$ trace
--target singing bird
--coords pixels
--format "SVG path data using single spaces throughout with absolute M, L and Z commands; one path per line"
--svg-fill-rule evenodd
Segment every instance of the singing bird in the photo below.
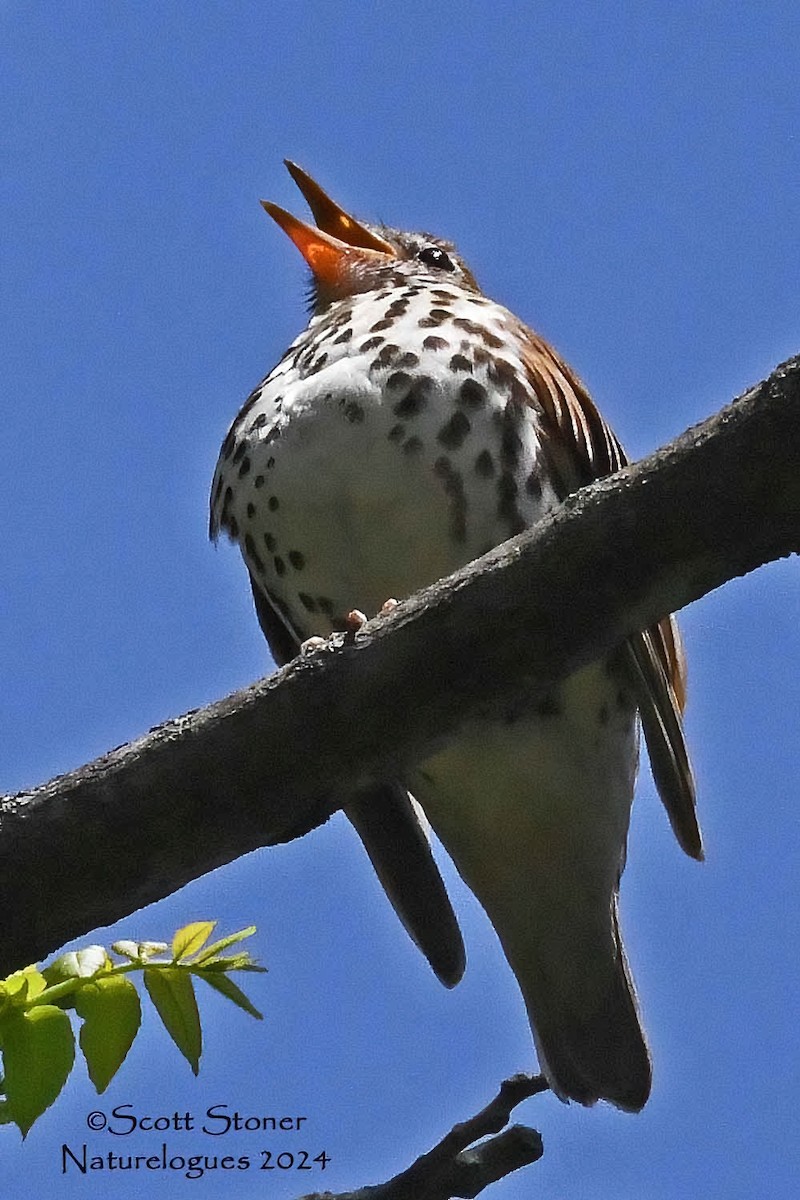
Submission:
M 266 201 L 263 206 L 297 247 L 311 270 L 313 311 L 309 323 L 246 401 L 225 438 L 212 484 L 210 532 L 238 542 L 248 570 L 260 624 L 278 665 L 292 659 L 305 639 L 343 629 L 354 607 L 374 615 L 389 597 L 406 597 L 530 526 L 580 486 L 623 467 L 626 455 L 575 373 L 546 341 L 484 293 L 452 244 L 438 237 L 363 223 L 337 205 L 310 176 L 289 161 L 286 165 L 313 213 L 313 225 Z M 522 991 L 542 1069 L 557 1096 L 589 1105 L 602 1099 L 630 1112 L 642 1109 L 651 1088 L 651 1063 L 618 923 L 618 896 L 638 761 L 638 721 L 644 729 L 655 781 L 678 841 L 689 856 L 702 858 L 693 780 L 682 727 L 686 668 L 674 618 L 667 618 L 571 676 L 534 708 L 463 723 L 456 737 L 403 781 L 377 785 L 354 797 L 346 809 L 400 918 L 442 982 L 451 987 L 462 977 L 465 959 L 460 932 L 429 845 L 420 808 L 488 915 Z

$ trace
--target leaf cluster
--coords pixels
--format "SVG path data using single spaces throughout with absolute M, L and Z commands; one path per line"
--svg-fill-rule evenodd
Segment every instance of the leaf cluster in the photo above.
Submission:
M 0 981 L 0 1051 L 4 1068 L 0 1080 L 0 1124 L 17 1124 L 24 1138 L 33 1124 L 61 1093 L 75 1061 L 75 1040 L 71 1012 L 81 1021 L 78 1042 L 97 1093 L 103 1093 L 124 1061 L 141 1025 L 141 1000 L 130 976 L 140 972 L 146 991 L 170 1037 L 197 1075 L 202 1048 L 202 1032 L 194 985 L 196 977 L 258 1020 L 262 1015 L 230 977 L 232 971 L 264 972 L 243 949 L 230 950 L 255 932 L 254 925 L 209 944 L 216 922 L 200 921 L 185 925 L 174 934 L 171 943 L 117 941 L 109 951 L 97 944 L 63 954 L 47 967 L 28 966 Z

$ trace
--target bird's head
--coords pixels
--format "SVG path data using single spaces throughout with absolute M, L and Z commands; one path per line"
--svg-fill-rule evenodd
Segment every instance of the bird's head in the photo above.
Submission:
M 412 285 L 416 279 L 428 285 L 450 283 L 472 292 L 480 291 L 474 277 L 451 243 L 428 234 L 398 231 L 388 227 L 363 223 L 355 219 L 330 198 L 319 185 L 297 165 L 286 159 L 286 166 L 311 209 L 316 225 L 303 222 L 285 210 L 267 201 L 260 202 L 299 249 L 312 271 L 314 311 L 321 312 L 336 300 L 393 285 Z

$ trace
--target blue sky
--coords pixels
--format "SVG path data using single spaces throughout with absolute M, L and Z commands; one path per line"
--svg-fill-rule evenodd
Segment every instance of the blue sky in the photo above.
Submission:
M 790 3 L 533 4 L 181 3 L 5 3 L 0 4 L 3 121 L 0 169 L 6 502 L 2 634 L 3 791 L 31 786 L 252 680 L 269 667 L 237 553 L 206 543 L 207 492 L 219 444 L 241 402 L 304 322 L 302 262 L 257 204 L 262 195 L 302 213 L 302 203 L 280 162 L 291 155 L 360 215 L 455 238 L 485 288 L 551 339 L 581 373 L 632 455 L 640 456 L 707 415 L 800 348 L 797 295 L 800 272 L 799 9 Z M 2 1177 L 32 1191 L 58 1186 L 60 1196 L 289 1196 L 380 1181 L 489 1098 L 502 1075 L 534 1065 L 521 1001 L 484 916 L 446 866 L 468 945 L 468 975 L 452 994 L 441 989 L 400 930 L 349 827 L 339 818 L 299 843 L 250 856 L 88 940 L 165 935 L 186 920 L 217 916 L 226 930 L 258 923 L 258 951 L 270 974 L 247 980 L 263 1025 L 203 996 L 207 1044 L 197 1081 L 153 1021 L 100 1104 L 81 1068 L 22 1148 L 14 1130 L 0 1130 Z M 797 924 L 800 851 L 797 799 L 800 609 L 797 564 L 789 560 L 728 586 L 682 614 L 692 676 L 687 730 L 696 765 L 709 860 L 701 867 L 680 856 L 643 770 L 623 891 L 623 921 L 655 1056 L 654 1097 L 640 1117 L 574 1108 L 543 1096 L 518 1111 L 545 1135 L 544 1162 L 492 1189 L 491 1197 L 641 1198 L 795 1196 L 798 1168 Z M 165 1175 L 60 1176 L 61 1143 L 153 1154 L 154 1135 L 105 1142 L 84 1126 L 90 1110 L 130 1103 L 140 1115 L 204 1110 L 218 1102 L 245 1113 L 307 1115 L 308 1148 L 333 1156 L 325 1175 L 237 1172 L 193 1182 Z M 264 1139 L 173 1136 L 174 1153 L 258 1154 Z M 147 854 L 147 832 L 119 854 Z

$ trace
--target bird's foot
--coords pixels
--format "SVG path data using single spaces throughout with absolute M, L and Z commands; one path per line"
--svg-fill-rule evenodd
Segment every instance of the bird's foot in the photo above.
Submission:
M 320 636 L 312 636 L 302 642 L 300 646 L 300 654 L 304 656 L 312 653 L 318 649 L 326 645 L 328 639 Z
M 345 620 L 344 643 L 348 645 L 352 644 L 355 640 L 356 635 L 367 622 L 367 617 L 361 610 L 353 609 L 347 613 Z

